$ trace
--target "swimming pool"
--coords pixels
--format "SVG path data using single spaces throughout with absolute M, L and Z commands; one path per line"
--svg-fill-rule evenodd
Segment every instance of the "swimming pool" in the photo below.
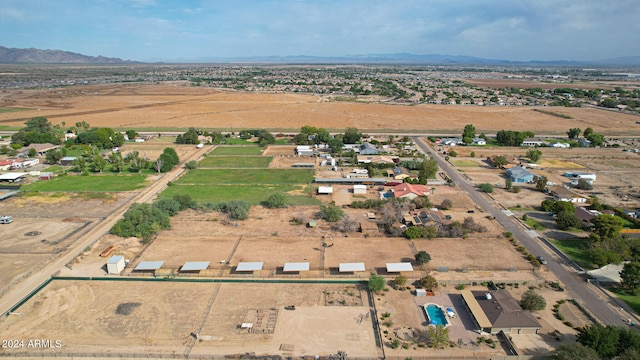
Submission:
M 426 314 L 427 314 L 427 318 L 430 325 L 438 325 L 447 326 L 448 322 L 445 314 L 441 307 L 435 304 L 427 304 L 423 306 Z

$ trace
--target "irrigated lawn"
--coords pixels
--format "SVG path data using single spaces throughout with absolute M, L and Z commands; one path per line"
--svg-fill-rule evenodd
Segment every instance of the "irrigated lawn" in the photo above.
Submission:
M 264 149 L 255 145 L 251 145 L 249 146 L 218 146 L 210 153 L 207 155 L 261 155 L 263 150 Z
M 208 156 L 201 160 L 198 164 L 199 167 L 204 168 L 267 168 L 273 157 L 261 156 Z
M 218 203 L 233 200 L 244 200 L 253 205 L 258 205 L 270 195 L 276 192 L 285 193 L 287 205 L 318 205 L 321 203 L 315 198 L 304 195 L 297 195 L 287 194 L 287 192 L 292 192 L 299 193 L 303 186 L 299 185 L 217 185 L 177 185 L 170 186 L 160 194 L 159 198 L 171 198 L 175 195 L 190 195 L 192 199 L 198 202 L 204 202 L 209 201 Z
M 32 109 L 24 108 L 0 108 L 0 113 L 16 112 L 30 110 Z
M 586 269 L 593 269 L 594 266 L 587 254 L 588 248 L 587 239 L 564 240 L 550 239 L 556 247 L 557 246 L 561 250 L 573 260 L 581 266 Z
M 609 289 L 616 295 L 616 296 L 624 301 L 637 313 L 640 313 L 640 296 L 638 295 L 630 295 L 625 291 L 622 289 L 618 287 L 613 287 Z
M 477 167 L 481 165 L 477 162 L 473 160 L 452 160 L 453 164 L 458 167 Z
M 314 170 L 296 169 L 198 169 L 190 171 L 181 177 L 176 183 L 183 185 L 188 184 L 248 184 L 259 185 L 268 184 L 305 184 L 309 183 L 313 180 L 314 174 Z
M 46 181 L 39 181 L 25 186 L 21 189 L 25 191 L 62 192 L 111 192 L 130 191 L 142 188 L 145 186 L 146 175 L 137 175 L 92 175 L 88 176 L 74 175 L 59 177 Z

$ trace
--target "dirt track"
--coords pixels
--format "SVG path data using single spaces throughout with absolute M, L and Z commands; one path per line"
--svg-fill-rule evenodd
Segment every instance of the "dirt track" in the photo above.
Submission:
M 470 105 L 423 105 L 411 106 L 341 102 L 328 102 L 317 96 L 289 94 L 234 93 L 198 88 L 164 85 L 144 85 L 124 86 L 104 85 L 39 91 L 35 90 L 7 91 L 0 95 L 0 106 L 22 107 L 35 110 L 0 114 L 0 124 L 20 127 L 25 120 L 35 116 L 46 116 L 54 123 L 66 122 L 67 126 L 79 121 L 86 121 L 93 126 L 107 126 L 115 128 L 185 128 L 189 126 L 232 131 L 243 128 L 266 128 L 288 130 L 295 130 L 306 124 L 331 129 L 343 129 L 351 126 L 370 131 L 394 129 L 398 131 L 433 131 L 458 133 L 466 124 L 474 124 L 479 132 L 493 133 L 502 129 L 527 130 L 539 133 L 564 135 L 569 128 L 578 127 L 582 128 L 591 127 L 597 132 L 607 135 L 640 135 L 640 127 L 635 123 L 639 117 L 604 110 L 585 108 L 552 108 L 553 112 L 573 117 L 567 119 L 536 112 L 533 107 L 516 107 L 498 106 L 482 107 Z

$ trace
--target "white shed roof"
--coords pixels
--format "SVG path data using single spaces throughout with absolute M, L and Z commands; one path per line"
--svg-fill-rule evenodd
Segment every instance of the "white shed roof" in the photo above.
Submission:
M 180 271 L 199 271 L 204 270 L 208 267 L 210 262 L 209 261 L 206 261 L 202 262 L 185 262 L 185 264 L 181 267 Z
M 339 266 L 339 272 L 352 272 L 365 271 L 365 265 L 362 261 L 358 263 L 340 263 Z
M 403 262 L 399 263 L 388 263 L 386 264 L 387 272 L 412 272 L 413 270 L 411 263 L 407 262 Z
M 138 271 L 143 271 L 156 270 L 160 268 L 161 268 L 164 263 L 164 261 L 143 261 L 133 270 Z
M 13 181 L 19 178 L 24 177 L 28 174 L 24 172 L 12 172 L 14 173 L 9 173 L 1 174 L 0 177 L 0 181 Z
M 331 186 L 319 186 L 318 189 L 318 193 L 323 194 L 328 194 L 333 193 L 333 187 Z
M 293 262 L 289 263 L 285 263 L 284 266 L 283 271 L 286 272 L 307 271 L 309 270 L 309 262 Z
M 116 264 L 124 259 L 124 256 L 120 255 L 113 255 L 107 262 L 107 264 Z
M 262 270 L 264 262 L 239 262 L 236 268 L 236 271 L 258 271 Z

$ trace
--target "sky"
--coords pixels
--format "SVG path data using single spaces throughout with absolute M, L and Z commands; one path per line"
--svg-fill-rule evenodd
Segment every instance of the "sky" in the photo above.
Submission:
M 96 56 L 100 55 L 138 61 L 171 61 L 237 57 L 306 55 L 311 56 L 337 56 L 399 53 L 461 55 L 492 59 L 523 61 L 532 60 L 593 60 L 640 55 L 640 1 L 634 0 L 290 0 L 0 0 L 0 47 L 54 49 Z

